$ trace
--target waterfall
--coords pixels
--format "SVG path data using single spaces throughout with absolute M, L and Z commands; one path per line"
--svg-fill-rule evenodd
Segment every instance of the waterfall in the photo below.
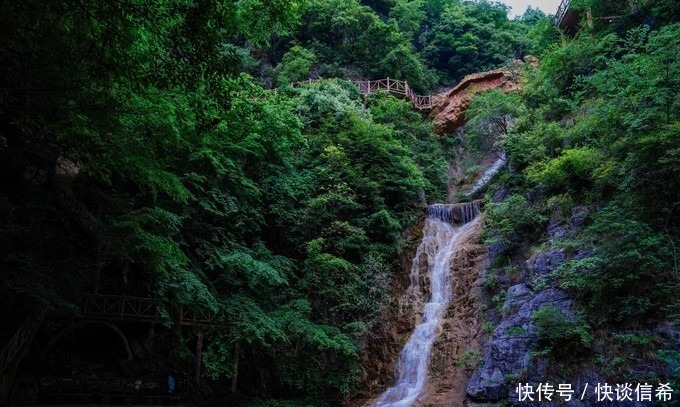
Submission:
M 505 153 L 502 153 L 498 160 L 488 169 L 485 172 L 481 178 L 474 184 L 472 188 L 465 193 L 465 195 L 473 195 L 486 185 L 491 179 L 500 169 L 505 163 L 506 157 Z
M 467 227 L 465 224 L 473 219 L 479 213 L 481 202 L 472 203 L 451 205 L 437 204 L 428 207 L 428 217 L 425 222 L 422 241 L 417 250 L 411 269 L 411 288 L 419 289 L 421 260 L 426 259 L 431 283 L 429 300 L 424 306 L 422 321 L 415 329 L 399 356 L 399 360 L 396 369 L 396 384 L 383 393 L 377 402 L 376 407 L 410 407 L 420 394 L 426 381 L 429 357 L 442 315 L 451 297 L 450 270 L 450 261 L 455 249 L 457 241 Z
M 483 205 L 483 200 L 476 200 L 468 203 L 448 204 L 435 204 L 431 205 L 426 209 L 429 216 L 437 219 L 443 222 L 449 223 L 453 225 L 458 224 L 465 224 L 473 220 L 479 213 Z

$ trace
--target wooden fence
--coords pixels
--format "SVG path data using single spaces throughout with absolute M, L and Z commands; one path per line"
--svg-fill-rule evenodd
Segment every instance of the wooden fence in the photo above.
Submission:
M 357 86 L 361 94 L 364 95 L 375 92 L 379 90 L 383 90 L 392 94 L 403 96 L 410 100 L 416 109 L 421 110 L 428 110 L 432 108 L 433 101 L 434 97 L 429 95 L 419 95 L 415 94 L 406 81 L 385 78 L 377 80 L 351 80 L 349 81 Z M 314 83 L 321 81 L 321 79 L 310 79 L 306 81 L 291 83 L 291 86 L 296 87 Z
M 86 299 L 82 309 L 82 314 L 83 318 L 147 322 L 162 322 L 163 319 L 159 311 L 161 304 L 156 300 L 152 298 L 119 295 L 101 294 L 89 294 Z M 218 321 L 219 312 L 204 310 L 198 311 L 181 307 L 178 311 L 176 323 L 185 326 L 202 326 L 225 325 Z

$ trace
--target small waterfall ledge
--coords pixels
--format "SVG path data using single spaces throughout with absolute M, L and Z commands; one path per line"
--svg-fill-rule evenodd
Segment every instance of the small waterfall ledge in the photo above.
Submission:
M 484 200 L 480 199 L 466 203 L 448 204 L 433 204 L 427 207 L 427 212 L 428 216 L 453 225 L 463 225 L 472 221 L 481 211 L 484 205 Z
M 483 204 L 482 199 L 468 203 L 452 204 L 433 204 L 427 208 L 428 217 L 423 228 L 423 237 L 412 263 L 411 274 L 411 286 L 408 290 L 419 291 L 421 262 L 426 259 L 430 285 L 430 298 L 423 308 L 422 321 L 415 329 L 400 354 L 396 369 L 396 384 L 384 392 L 378 400 L 375 407 L 410 407 L 420 395 L 426 382 L 431 349 L 438 332 L 442 316 L 451 299 L 451 259 L 456 249 L 460 237 L 464 235 L 470 223 L 479 213 Z

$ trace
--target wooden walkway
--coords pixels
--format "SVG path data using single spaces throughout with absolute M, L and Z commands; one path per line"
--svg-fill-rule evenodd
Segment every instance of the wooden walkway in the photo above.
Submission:
M 351 80 L 347 81 L 356 85 L 363 96 L 377 91 L 382 90 L 392 94 L 403 96 L 410 100 L 413 104 L 415 108 L 422 111 L 431 109 L 436 96 L 426 95 L 419 95 L 415 94 L 406 81 L 385 78 L 377 80 Z M 306 81 L 291 83 L 291 86 L 297 87 L 322 81 L 323 79 L 310 79 Z
M 138 322 L 150 322 L 159 323 L 165 321 L 159 310 L 163 304 L 152 298 L 119 295 L 99 294 L 88 294 L 81 310 L 82 317 L 86 319 L 111 320 Z M 223 326 L 225 325 L 217 320 L 220 313 L 208 310 L 195 311 L 180 307 L 177 312 L 175 323 L 181 326 L 193 326 L 202 327 Z
M 71 405 L 75 406 L 90 405 L 124 406 L 143 405 L 180 405 L 181 398 L 179 394 L 168 394 L 161 377 L 133 377 L 129 378 L 107 377 L 62 377 L 40 376 L 20 376 L 17 381 L 14 392 L 29 398 L 24 401 L 50 403 L 39 405 L 44 406 L 53 405 L 57 406 Z M 187 389 L 186 383 L 181 383 L 182 388 Z
M 81 307 L 81 312 L 76 318 L 90 320 L 161 323 L 168 320 L 161 315 L 162 304 L 155 299 L 151 298 L 120 295 L 90 294 L 85 298 Z M 0 374 L 4 373 L 13 363 L 20 359 L 48 313 L 49 308 L 45 305 L 39 307 L 31 313 L 6 345 L 0 351 Z M 178 326 L 188 326 L 206 329 L 224 328 L 227 324 L 219 320 L 220 313 L 209 310 L 195 310 L 179 307 L 170 317 Z M 74 318 L 70 316 L 66 318 Z

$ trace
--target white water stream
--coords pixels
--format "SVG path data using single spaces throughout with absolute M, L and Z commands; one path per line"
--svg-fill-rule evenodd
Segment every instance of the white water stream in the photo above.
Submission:
M 424 307 L 422 322 L 417 326 L 400 354 L 396 372 L 396 384 L 383 393 L 377 402 L 376 407 L 408 407 L 413 404 L 421 392 L 426 381 L 431 348 L 435 338 L 442 315 L 451 298 L 450 262 L 458 240 L 465 230 L 466 226 L 457 227 L 443 220 L 441 215 L 430 211 L 431 215 L 427 218 L 424 228 L 422 241 L 413 260 L 411 272 L 411 285 L 418 288 L 420 278 L 421 258 L 426 257 L 431 284 L 431 297 Z
M 470 195 L 474 194 L 484 187 L 506 162 L 506 154 L 502 153 L 501 155 L 494 163 L 489 169 L 487 169 L 480 179 L 474 184 L 472 188 L 465 193 L 466 195 Z

